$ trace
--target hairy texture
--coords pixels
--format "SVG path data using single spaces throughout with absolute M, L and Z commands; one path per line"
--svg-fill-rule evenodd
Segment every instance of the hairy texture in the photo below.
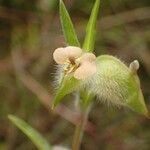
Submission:
M 118 59 L 112 56 L 106 55 L 102 55 L 97 58 L 96 63 L 97 67 L 97 71 L 89 80 L 85 80 L 85 85 L 88 90 L 93 94 L 95 95 L 101 100 L 108 103 L 109 104 L 114 104 L 118 106 L 122 106 L 123 105 L 128 106 L 137 111 L 143 112 L 143 113 L 147 111 L 145 105 L 142 93 L 141 94 L 140 83 L 137 74 L 133 74 L 129 68 L 123 63 Z
M 61 83 L 64 75 L 63 71 L 64 73 L 63 68 L 63 66 L 61 65 L 56 65 L 56 70 L 54 74 L 54 79 L 53 86 L 54 84 L 54 89 L 57 90 Z

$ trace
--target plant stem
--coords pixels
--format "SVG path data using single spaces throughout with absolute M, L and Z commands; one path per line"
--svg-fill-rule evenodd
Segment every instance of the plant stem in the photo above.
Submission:
M 84 112 L 81 113 L 81 117 L 80 121 L 76 126 L 75 132 L 74 133 L 72 146 L 72 150 L 79 150 L 80 148 L 81 143 L 83 135 L 84 129 L 84 127 L 86 123 L 88 117 L 89 109 L 88 107 Z

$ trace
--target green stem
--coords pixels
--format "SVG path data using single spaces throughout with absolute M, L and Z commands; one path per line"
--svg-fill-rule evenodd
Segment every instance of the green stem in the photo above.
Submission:
M 80 148 L 81 143 L 83 135 L 84 129 L 85 126 L 87 121 L 89 110 L 89 108 L 88 108 L 83 112 L 81 113 L 81 117 L 80 121 L 76 126 L 76 128 L 74 133 L 72 146 L 72 150 L 79 150 Z

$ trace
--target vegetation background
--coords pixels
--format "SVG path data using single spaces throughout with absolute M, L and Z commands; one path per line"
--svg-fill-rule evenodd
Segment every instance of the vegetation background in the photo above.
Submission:
M 78 120 L 78 113 L 74 111 L 72 97 L 73 95 L 66 97 L 65 105 L 60 105 L 53 113 L 49 108 L 54 90 L 53 81 L 55 77 L 55 64 L 52 58 L 52 54 L 55 48 L 65 45 L 59 18 L 58 7 L 58 0 L 0 0 L 0 150 L 32 150 L 36 149 L 29 139 L 19 130 L 11 124 L 7 117 L 8 114 L 14 114 L 24 119 L 46 137 L 51 144 L 56 145 L 61 145 L 70 146 L 74 129 L 74 125 Z M 95 55 L 106 54 L 114 55 L 120 58 L 128 64 L 135 59 L 139 59 L 140 67 L 139 74 L 143 91 L 148 109 L 150 110 L 150 21 L 150 0 L 101 0 L 101 7 L 99 19 L 97 25 L 97 34 L 95 51 Z M 108 107 L 95 100 L 86 129 L 82 144 L 82 150 L 150 150 L 150 121 L 145 117 L 135 113 L 128 109 L 120 109 Z M 83 41 L 86 24 L 88 20 L 94 0 L 64 0 L 64 1 L 73 21 L 80 40 Z

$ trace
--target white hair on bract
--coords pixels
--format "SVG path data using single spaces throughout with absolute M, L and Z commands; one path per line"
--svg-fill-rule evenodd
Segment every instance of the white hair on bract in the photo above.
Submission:
M 102 101 L 102 102 L 111 103 L 117 106 L 127 106 L 134 110 L 135 111 L 145 114 L 147 114 L 147 109 L 145 104 L 144 99 L 140 86 L 140 82 L 138 77 L 137 74 L 133 74 L 132 70 L 125 65 L 125 64 L 115 57 L 108 55 L 102 55 L 98 57 L 97 58 L 96 62 L 97 70 L 95 74 L 94 74 L 86 80 L 84 80 L 84 87 L 92 94 L 99 98 L 98 99 Z M 137 61 L 134 61 L 133 66 L 137 69 L 139 68 L 138 65 Z
M 127 98 L 125 93 L 127 93 L 126 86 L 126 85 L 124 82 L 124 76 L 126 76 L 128 72 L 125 69 L 123 72 L 119 69 L 117 64 L 115 64 L 115 62 L 109 60 L 107 61 L 106 61 L 101 60 L 96 62 L 96 66 L 97 70 L 95 74 L 94 74 L 86 80 L 84 86 L 101 101 L 106 103 L 109 105 L 114 104 L 112 105 L 120 106 L 125 105 L 125 102 Z M 121 87 L 123 86 L 124 88 Z
M 57 90 L 63 78 L 64 74 L 64 70 L 63 65 L 55 65 L 55 71 L 54 75 L 53 86 L 55 90 Z

